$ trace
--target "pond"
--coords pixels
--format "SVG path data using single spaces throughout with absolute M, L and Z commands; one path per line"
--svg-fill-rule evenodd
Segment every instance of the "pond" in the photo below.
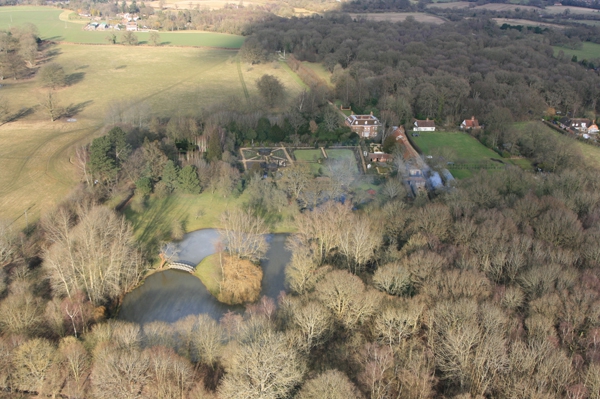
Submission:
M 198 278 L 186 272 L 177 270 L 166 270 L 149 275 L 140 286 L 125 296 L 119 315 L 120 319 L 142 324 L 158 320 L 168 322 L 173 322 L 192 314 L 206 313 L 218 320 L 227 311 L 241 311 L 243 307 L 226 305 L 221 303 L 209 292 Z M 265 258 L 261 263 L 263 271 L 262 294 L 275 299 L 285 289 L 284 282 L 284 269 L 290 259 L 291 253 L 285 248 L 286 234 L 269 234 L 267 240 L 271 244 Z M 178 245 L 179 252 L 176 259 L 184 263 L 197 264 L 205 257 L 216 252 L 216 246 L 219 242 L 219 235 L 217 229 L 204 229 L 188 233 Z

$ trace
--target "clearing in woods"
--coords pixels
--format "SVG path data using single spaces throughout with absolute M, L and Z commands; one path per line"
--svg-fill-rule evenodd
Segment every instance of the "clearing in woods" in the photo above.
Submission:
M 587 60 L 589 61 L 600 58 L 600 44 L 593 43 L 589 42 L 582 42 L 582 49 L 570 49 L 565 47 L 553 46 L 555 56 L 558 56 L 561 50 L 563 52 L 564 56 L 570 59 L 574 56 L 577 56 L 578 61 Z
M 63 119 L 53 122 L 40 110 L 39 99 L 41 92 L 35 79 L 21 80 L 3 80 L 0 95 L 7 100 L 13 112 L 24 109 L 27 114 L 18 120 L 0 126 L 0 219 L 16 220 L 15 227 L 25 227 L 24 211 L 28 209 L 28 221 L 32 222 L 44 211 L 52 207 L 72 189 L 78 180 L 72 157 L 76 145 L 83 145 L 104 132 L 105 117 L 109 108 L 117 106 L 124 108 L 137 104 L 145 104 L 153 115 L 165 118 L 173 115 L 192 116 L 198 115 L 202 108 L 224 101 L 232 97 L 244 97 L 244 92 L 235 60 L 236 52 L 231 50 L 141 46 L 93 46 L 73 44 L 61 44 L 50 49 L 55 55 L 52 61 L 62 65 L 72 85 L 58 90 L 57 97 L 62 106 L 80 109 L 74 117 L 78 121 L 70 123 Z M 242 65 L 241 72 L 245 81 L 249 83 L 247 89 L 251 97 L 259 97 L 255 82 L 263 74 L 271 74 L 279 78 L 285 87 L 286 102 L 303 90 L 286 71 L 271 64 L 250 66 Z

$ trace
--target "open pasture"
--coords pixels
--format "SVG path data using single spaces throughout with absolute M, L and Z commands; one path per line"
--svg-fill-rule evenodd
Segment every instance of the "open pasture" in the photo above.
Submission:
M 396 22 L 400 22 L 404 21 L 409 17 L 413 17 L 417 22 L 438 24 L 442 24 L 445 22 L 442 18 L 432 15 L 424 13 L 416 12 L 401 13 L 395 12 L 388 12 L 384 13 L 365 13 L 367 14 L 354 13 L 348 14 L 354 19 L 359 19 L 364 18 L 368 20 L 380 22 L 383 21 Z
M 13 7 L 0 7 L 0 30 L 7 30 L 11 27 L 31 23 L 38 27 L 42 40 L 60 41 L 73 43 L 92 44 L 107 44 L 107 35 L 114 33 L 119 41 L 123 32 L 110 30 L 104 31 L 89 31 L 83 30 L 84 25 L 81 20 L 67 21 L 64 11 L 56 8 L 49 7 L 15 6 Z M 159 32 L 162 45 L 192 46 L 203 47 L 216 47 L 237 49 L 243 44 L 244 38 L 240 36 L 219 33 L 192 31 L 182 31 L 178 32 Z M 136 32 L 141 45 L 149 42 L 150 32 Z
M 555 56 L 558 56 L 559 52 L 562 51 L 566 57 L 570 59 L 573 55 L 577 56 L 579 61 L 586 59 L 587 60 L 591 60 L 600 58 L 600 44 L 593 43 L 589 42 L 584 42 L 581 49 L 571 49 L 557 46 L 553 46 Z
M 166 47 L 91 46 L 72 44 L 52 46 L 53 61 L 62 65 L 73 84 L 57 91 L 57 98 L 63 107 L 78 108 L 78 112 L 73 117 L 78 121 L 70 123 L 63 119 L 53 122 L 40 110 L 39 101 L 40 91 L 37 80 L 4 80 L 0 89 L 0 96 L 8 101 L 12 111 L 25 110 L 25 115 L 17 120 L 0 126 L 0 205 L 0 219 L 17 220 L 17 226 L 25 226 L 25 209 L 30 222 L 65 196 L 78 181 L 72 156 L 75 146 L 89 143 L 91 139 L 103 133 L 106 115 L 111 107 L 125 110 L 141 104 L 153 115 L 160 117 L 199 115 L 202 109 L 233 97 L 245 98 L 235 60 L 236 52 L 227 50 Z M 301 88 L 284 69 L 265 64 L 242 68 L 242 77 L 246 82 L 251 99 L 259 95 L 254 80 L 266 73 L 279 77 L 286 89 L 286 100 L 300 93 Z

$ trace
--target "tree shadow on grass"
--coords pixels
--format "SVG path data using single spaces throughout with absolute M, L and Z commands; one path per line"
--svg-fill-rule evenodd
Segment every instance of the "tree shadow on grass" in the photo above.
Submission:
M 134 231 L 141 231 L 138 237 L 138 241 L 141 245 L 143 250 L 147 252 L 150 256 L 157 255 L 155 254 L 162 242 L 169 241 L 174 218 L 182 221 L 184 226 L 187 224 L 187 220 L 183 220 L 182 217 L 186 213 L 186 209 L 179 209 L 179 203 L 174 195 L 165 198 L 159 199 L 154 199 L 153 202 L 146 211 L 139 213 L 135 213 L 129 209 L 128 215 L 128 219 L 132 224 Z
M 85 72 L 77 72 L 67 75 L 65 78 L 65 82 L 67 86 L 71 86 L 76 84 L 82 81 L 85 76 Z
M 23 118 L 28 116 L 34 113 L 34 108 L 30 107 L 24 107 L 15 113 L 8 116 L 4 122 L 0 123 L 0 126 L 7 123 L 16 121 Z
M 71 117 L 79 113 L 84 110 L 87 106 L 93 103 L 93 100 L 89 100 L 84 102 L 76 104 L 72 104 L 68 106 L 65 110 L 65 116 L 70 117 Z

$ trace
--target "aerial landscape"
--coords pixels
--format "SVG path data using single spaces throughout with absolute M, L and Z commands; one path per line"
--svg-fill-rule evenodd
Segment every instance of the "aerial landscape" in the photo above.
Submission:
M 0 0 L 0 398 L 347 399 L 551 399 L 600 399 L 600 38 L 600 4 L 593 0 L 440 1 L 436 0 L 156 0 Z

